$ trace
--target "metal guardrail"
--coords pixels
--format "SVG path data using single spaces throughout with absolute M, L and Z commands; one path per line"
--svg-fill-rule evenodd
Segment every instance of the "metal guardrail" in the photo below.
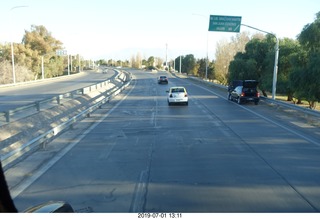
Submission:
M 111 91 L 107 96 L 102 99 L 97 103 L 78 114 L 67 121 L 57 126 L 35 138 L 24 144 L 18 148 L 7 153 L 1 156 L 1 161 L 4 168 L 6 166 L 27 152 L 34 150 L 38 145 L 43 145 L 43 148 L 46 143 L 66 129 L 70 127 L 75 123 L 79 121 L 85 117 L 90 115 L 94 111 L 106 103 L 113 97 L 117 95 L 122 91 L 129 85 L 131 81 L 131 75 L 128 71 L 124 73 L 130 76 L 129 78 L 119 71 L 117 77 L 123 82 L 122 86 L 116 88 Z
M 27 105 L 3 112 L 0 113 L 0 117 L 5 117 L 5 122 L 10 123 L 12 119 L 11 120 L 12 116 L 13 116 L 18 113 L 22 113 L 27 110 L 34 109 L 38 112 L 41 111 L 43 105 L 44 105 L 50 102 L 55 102 L 58 104 L 60 104 L 62 99 L 68 98 L 72 98 L 72 100 L 75 96 L 76 95 L 84 94 L 81 88 L 80 90 L 77 90 L 63 94 L 58 95 L 51 98 L 45 99 L 46 100 L 37 101 L 33 103 Z
M 107 80 L 99 83 L 86 87 L 69 92 L 55 96 L 54 97 L 39 101 L 10 110 L 4 111 L 5 112 L 0 112 L 0 118 L 5 118 L 5 122 L 10 123 L 12 119 L 11 119 L 15 114 L 19 113 L 23 113 L 23 111 L 30 110 L 36 110 L 35 113 L 41 111 L 41 106 L 42 106 L 50 102 L 57 102 L 57 104 L 60 104 L 61 100 L 67 98 L 72 98 L 72 99 L 77 95 L 83 95 L 99 89 L 105 86 L 109 83 L 110 83 L 111 79 Z M 122 74 L 119 71 L 115 70 L 118 74 L 114 77 L 121 77 Z

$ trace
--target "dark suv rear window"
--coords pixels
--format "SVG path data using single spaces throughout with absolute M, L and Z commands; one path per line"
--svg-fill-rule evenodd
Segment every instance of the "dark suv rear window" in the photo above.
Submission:
M 256 88 L 243 88 L 243 92 L 250 93 L 256 93 L 257 92 Z

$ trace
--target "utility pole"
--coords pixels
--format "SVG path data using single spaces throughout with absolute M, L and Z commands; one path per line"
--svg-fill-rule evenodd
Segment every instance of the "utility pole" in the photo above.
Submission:
M 179 65 L 180 63 L 179 69 L 179 73 L 181 73 L 181 68 L 182 62 L 181 64 L 182 59 L 180 54 L 180 60 Z
M 79 74 L 81 71 L 81 65 L 80 58 L 80 54 L 78 54 L 78 58 L 79 66 Z

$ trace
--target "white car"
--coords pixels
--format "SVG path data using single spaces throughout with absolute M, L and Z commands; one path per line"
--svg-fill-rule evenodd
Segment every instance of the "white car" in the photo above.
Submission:
M 168 105 L 171 105 L 175 103 L 183 103 L 187 105 L 188 105 L 188 95 L 186 89 L 183 87 L 172 87 L 167 91 L 166 92 L 168 93 L 167 102 L 168 100 Z

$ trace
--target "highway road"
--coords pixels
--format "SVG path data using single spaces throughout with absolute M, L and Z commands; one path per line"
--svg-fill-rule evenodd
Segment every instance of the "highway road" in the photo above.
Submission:
M 18 185 L 11 188 L 15 203 L 20 211 L 37 204 L 51 200 L 66 200 L 79 212 L 320 212 L 320 133 L 319 128 L 314 127 L 263 103 L 256 106 L 250 103 L 241 105 L 226 100 L 226 92 L 218 89 L 206 87 L 187 79 L 177 78 L 168 73 L 169 85 L 158 85 L 156 78 L 161 74 L 133 71 L 133 81 L 126 91 L 90 117 L 82 121 L 75 130 L 71 130 L 49 144 L 45 150 L 38 152 L 37 158 L 26 160 L 21 162 L 37 162 L 42 153 L 55 155 L 39 164 L 37 170 L 25 174 L 24 180 Z M 189 93 L 189 106 L 168 106 L 166 99 L 166 90 L 173 85 L 185 86 Z M 6 173 L 11 180 L 20 170 L 18 165 Z M 75 134 L 75 138 L 70 138 L 73 132 L 80 131 L 81 127 L 86 127 L 81 133 Z M 53 154 L 54 148 L 62 148 L 60 152 Z
M 33 103 L 41 100 L 48 99 L 57 95 L 69 92 L 98 83 L 102 81 L 106 80 L 116 74 L 111 68 L 105 75 L 100 72 L 88 71 L 83 72 L 79 74 L 51 79 L 47 79 L 42 81 L 31 83 L 27 83 L 21 86 L 21 85 L 14 86 L 8 87 L 0 87 L 0 112 L 2 112 Z

